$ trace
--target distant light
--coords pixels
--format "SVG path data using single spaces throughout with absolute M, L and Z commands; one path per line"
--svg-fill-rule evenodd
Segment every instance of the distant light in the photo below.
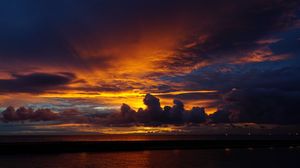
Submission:
M 230 150 L 232 149 L 228 148 L 223 149 L 227 152 L 232 151 Z

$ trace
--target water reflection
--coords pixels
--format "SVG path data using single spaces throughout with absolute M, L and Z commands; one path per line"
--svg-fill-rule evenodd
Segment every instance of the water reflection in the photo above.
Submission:
M 184 167 L 203 167 L 207 168 L 228 167 L 234 168 L 235 167 L 299 167 L 298 162 L 300 151 L 299 149 L 293 150 L 287 148 L 285 149 L 256 149 L 250 151 L 246 149 L 212 150 L 167 150 L 147 151 L 125 152 L 88 153 L 51 154 L 21 155 L 2 155 L 0 158 L 0 162 L 1 168 L 15 168 L 19 167 L 42 168 L 100 168 L 104 167 L 115 168 L 126 167 L 131 168 L 154 167 L 165 167 L 169 168 Z

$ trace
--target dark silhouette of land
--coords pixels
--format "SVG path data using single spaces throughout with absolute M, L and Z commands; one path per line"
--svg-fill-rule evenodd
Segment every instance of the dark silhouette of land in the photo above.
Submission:
M 201 139 L 185 138 L 187 137 L 172 139 L 170 140 L 158 138 L 154 138 L 147 140 L 111 140 L 113 141 L 106 140 L 102 141 L 96 140 L 80 140 L 76 141 L 64 140 L 57 140 L 47 141 L 47 138 L 52 136 L 41 136 L 37 138 L 44 138 L 43 142 L 34 140 L 30 141 L 7 142 L 0 141 L 0 154 L 30 153 L 55 153 L 78 152 L 98 152 L 121 151 L 153 150 L 165 150 L 188 149 L 214 149 L 237 148 L 247 148 L 251 149 L 256 148 L 300 148 L 300 138 L 297 136 L 292 137 L 284 136 L 274 136 L 270 137 L 266 136 L 234 136 L 230 137 L 220 136 L 215 136 L 205 137 Z M 1 136 L 0 138 L 7 139 L 9 136 Z

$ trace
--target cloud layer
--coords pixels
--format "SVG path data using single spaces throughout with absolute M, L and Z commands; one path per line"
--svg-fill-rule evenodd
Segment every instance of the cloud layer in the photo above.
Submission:
M 213 0 L 208 2 L 203 0 L 158 0 L 140 1 L 136 0 L 122 1 L 118 0 L 106 1 L 99 0 L 91 1 L 80 0 L 76 1 L 67 0 L 63 1 L 56 0 L 39 2 L 18 0 L 0 1 L 0 109 L 5 108 L 11 105 L 51 109 L 56 112 L 45 112 L 59 115 L 59 119 L 67 123 L 69 117 L 74 122 L 108 122 L 122 123 L 134 122 L 149 123 L 153 122 L 168 123 L 203 122 L 210 120 L 214 122 L 247 122 L 296 123 L 300 120 L 297 113 L 300 88 L 299 46 L 300 38 L 300 3 L 296 0 L 258 0 L 246 1 L 234 0 L 229 2 L 224 0 Z M 11 109 L 4 113 L 6 120 L 38 120 L 31 117 L 32 112 L 21 109 L 17 113 Z M 125 102 L 120 114 L 104 115 L 115 111 L 116 107 Z M 74 107 L 74 111 L 65 113 L 65 109 Z M 146 92 L 154 94 L 148 95 L 141 101 Z M 214 115 L 206 116 L 216 111 Z
M 44 73 L 33 73 L 24 75 L 16 74 L 12 74 L 12 78 L 10 79 L 0 79 L 0 93 L 39 93 L 44 92 L 49 90 L 58 89 L 63 87 L 73 82 L 76 78 L 75 74 L 69 73 L 60 73 L 56 74 Z
M 296 124 L 300 123 L 300 114 L 298 110 L 296 110 L 300 108 L 299 91 L 284 91 L 276 89 L 265 89 L 261 88 L 261 89 L 235 90 L 233 90 L 225 95 L 224 102 L 221 107 L 219 111 L 212 115 L 212 120 L 216 122 L 245 122 L 266 123 L 289 124 Z
M 272 89 L 238 90 L 235 89 L 224 96 L 224 103 L 220 106 L 218 111 L 210 115 L 205 113 L 205 108 L 201 107 L 194 107 L 190 110 L 186 110 L 182 101 L 175 99 L 173 107 L 166 106 L 162 109 L 158 98 L 150 94 L 147 94 L 144 99 L 146 109 L 141 108 L 137 111 L 133 110 L 128 104 L 121 104 L 120 112 L 103 114 L 99 113 L 91 113 L 89 114 L 72 109 L 68 109 L 61 112 L 54 112 L 48 109 L 39 109 L 35 111 L 33 109 L 21 107 L 16 110 L 12 107 L 9 107 L 2 112 L 2 120 L 5 122 L 32 121 L 57 121 L 65 123 L 82 123 L 106 125 L 148 124 L 152 125 L 169 124 L 200 123 L 260 123 L 283 124 L 300 124 L 300 112 L 293 110 L 299 108 L 299 100 L 294 98 L 299 97 L 298 93 L 292 92 L 284 92 Z
M 25 120 L 33 121 L 48 121 L 57 120 L 59 117 L 60 116 L 56 113 L 55 113 L 48 109 L 39 109 L 35 111 L 34 110 L 29 108 L 21 107 L 16 110 L 12 107 L 11 106 L 2 112 L 3 120 L 5 122 L 27 121 Z

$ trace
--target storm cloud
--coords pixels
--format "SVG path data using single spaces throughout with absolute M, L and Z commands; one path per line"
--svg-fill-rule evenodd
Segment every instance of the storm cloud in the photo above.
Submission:
M 0 93 L 39 93 L 44 92 L 48 90 L 55 89 L 62 87 L 71 83 L 76 79 L 75 75 L 71 73 L 59 73 L 55 74 L 45 73 L 33 73 L 24 75 L 16 74 L 12 74 L 12 78 L 10 79 L 0 79 Z
M 213 122 L 250 122 L 290 124 L 299 123 L 298 106 L 300 87 L 299 47 L 300 31 L 300 2 L 296 0 L 254 0 L 248 1 L 234 0 L 230 1 L 222 0 L 163 0 L 124 0 L 93 0 L 89 1 L 81 0 L 74 1 L 70 0 L 34 1 L 12 0 L 0 2 L 0 108 L 6 108 L 10 105 L 39 108 L 45 106 L 45 110 L 37 110 L 22 108 L 15 110 L 10 106 L 2 114 L 6 121 L 48 120 L 47 116 L 57 113 L 59 122 L 100 123 L 170 123 L 175 124 Z M 121 108 L 117 114 L 116 110 L 122 102 Z M 69 111 L 65 108 L 75 108 Z
M 222 0 L 215 0 L 210 2 L 190 0 L 183 3 L 179 0 L 173 1 L 169 0 L 162 2 L 157 0 L 151 1 L 140 1 L 132 0 L 125 2 L 117 0 L 111 1 L 76 1 L 26 2 L 19 0 L 1 2 L 1 25 L 0 56 L 1 60 L 13 64 L 19 63 L 20 59 L 36 65 L 68 66 L 86 69 L 97 66 L 108 69 L 116 63 L 113 59 L 121 59 L 135 53 L 127 50 L 129 46 L 134 50 L 144 46 L 144 41 L 153 45 L 151 41 L 155 40 L 158 44 L 171 42 L 180 44 L 171 46 L 176 50 L 171 59 L 166 62 L 170 69 L 197 64 L 201 62 L 213 62 L 245 56 L 241 52 L 245 53 L 258 47 L 256 41 L 266 37 L 271 32 L 279 32 L 293 25 L 297 20 L 296 12 L 299 2 L 295 0 L 279 1 L 268 0 L 263 2 L 258 0 L 243 2 L 236 0 L 229 2 Z M 180 36 L 172 40 L 172 36 Z
M 211 116 L 213 121 L 218 122 L 243 122 L 266 123 L 289 124 L 296 124 L 300 123 L 300 114 L 298 110 L 300 107 L 300 98 L 299 100 L 300 92 L 298 91 L 285 91 L 277 89 L 258 88 L 254 89 L 250 89 L 240 90 L 235 89 L 228 93 L 224 97 L 224 102 L 220 108 L 221 109 Z
M 37 109 L 35 112 L 33 109 L 29 108 L 21 107 L 16 110 L 15 111 L 14 107 L 11 106 L 2 112 L 2 119 L 4 122 L 8 122 L 27 121 L 51 121 L 56 120 L 60 117 L 59 116 L 58 114 L 53 112 L 49 109 Z
M 176 99 L 172 102 L 175 104 L 171 107 L 166 105 L 162 110 L 159 98 L 156 97 L 150 94 L 146 94 L 144 100 L 144 104 L 147 106 L 145 110 L 140 108 L 137 112 L 132 109 L 129 105 L 125 104 L 121 105 L 121 118 L 117 118 L 124 123 L 135 123 L 158 124 L 181 124 L 190 122 L 193 123 L 201 123 L 205 122 L 207 118 L 207 114 L 205 113 L 205 109 L 200 107 L 195 107 L 190 110 L 185 110 L 184 105 L 182 101 Z

